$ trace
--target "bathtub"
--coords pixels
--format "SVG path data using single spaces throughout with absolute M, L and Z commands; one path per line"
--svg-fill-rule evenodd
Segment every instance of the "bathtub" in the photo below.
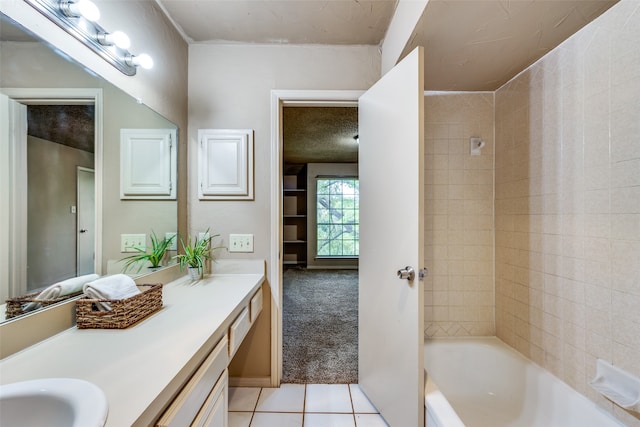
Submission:
M 424 355 L 426 376 L 425 383 L 425 417 L 426 427 L 617 427 L 625 426 L 593 403 L 548 372 L 524 357 L 495 337 L 480 338 L 454 338 L 434 339 L 425 341 Z

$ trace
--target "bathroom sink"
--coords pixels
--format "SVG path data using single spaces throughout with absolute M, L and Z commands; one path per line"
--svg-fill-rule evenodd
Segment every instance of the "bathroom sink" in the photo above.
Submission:
M 108 403 L 104 392 L 94 384 L 83 380 L 68 378 L 48 378 L 25 381 L 0 386 L 0 426 L 5 427 L 42 427 L 46 426 L 73 427 L 103 427 L 107 417 Z

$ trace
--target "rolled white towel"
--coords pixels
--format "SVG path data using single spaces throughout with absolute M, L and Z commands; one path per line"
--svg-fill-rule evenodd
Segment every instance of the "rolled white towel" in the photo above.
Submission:
M 96 274 L 89 274 L 64 280 L 56 283 L 49 286 L 39 293 L 36 299 L 41 300 L 52 300 L 62 296 L 70 295 L 82 291 L 85 283 L 97 280 L 100 276 Z M 25 311 L 31 311 L 41 306 L 41 303 L 36 302 L 32 302 L 23 305 L 22 310 Z
M 140 293 L 140 291 L 131 277 L 123 274 L 114 274 L 116 275 L 106 276 L 94 281 L 85 284 L 83 288 L 84 294 L 91 299 L 105 299 L 118 300 L 130 297 Z M 110 304 L 105 302 L 98 302 L 97 304 L 99 311 L 106 311 L 111 310 Z

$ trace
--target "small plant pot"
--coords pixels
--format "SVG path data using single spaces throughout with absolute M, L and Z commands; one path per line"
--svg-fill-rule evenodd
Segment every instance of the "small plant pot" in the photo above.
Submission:
M 202 275 L 200 269 L 197 267 L 188 267 L 188 270 L 190 278 L 195 281 L 196 280 L 198 280 L 202 278 Z

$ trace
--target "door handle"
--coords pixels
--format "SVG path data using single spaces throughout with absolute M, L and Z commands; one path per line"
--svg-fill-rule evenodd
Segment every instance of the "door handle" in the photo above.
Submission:
M 403 269 L 397 270 L 397 277 L 404 280 L 405 279 L 411 282 L 415 279 L 415 271 L 411 266 L 407 266 Z
M 81 233 L 85 233 L 89 230 L 87 229 L 80 229 L 79 232 Z
M 415 270 L 410 266 L 408 266 L 403 269 L 398 270 L 397 273 L 398 278 L 407 280 L 411 282 L 415 279 Z M 421 268 L 418 273 L 419 280 L 423 280 L 428 274 L 428 268 Z

